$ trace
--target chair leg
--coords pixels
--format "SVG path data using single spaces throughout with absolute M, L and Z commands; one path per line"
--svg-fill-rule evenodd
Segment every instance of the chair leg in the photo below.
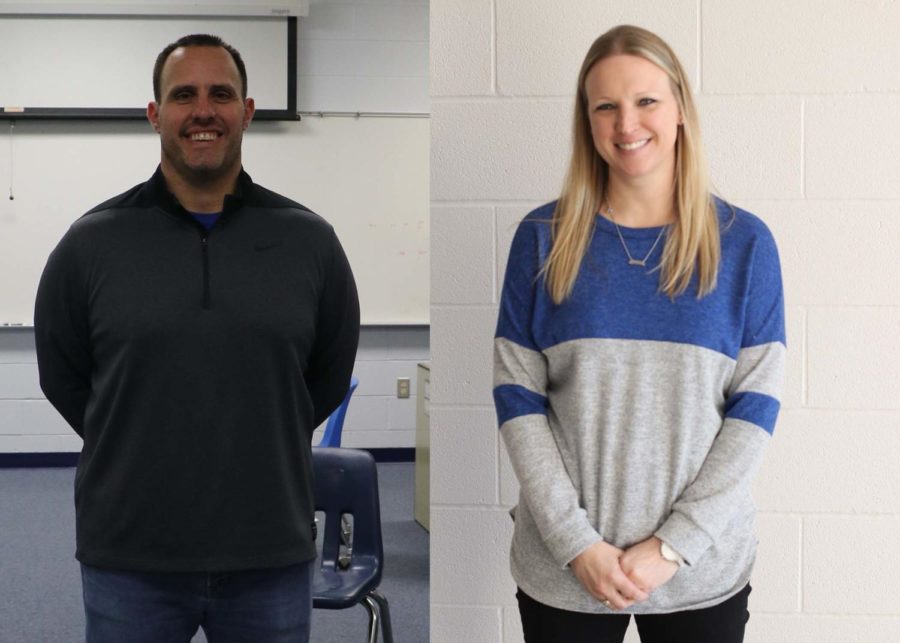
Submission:
M 381 617 L 381 627 L 383 635 L 383 643 L 393 643 L 393 639 L 389 605 L 387 599 L 380 593 L 376 590 L 369 591 L 368 598 L 371 598 L 377 603 Z
M 362 602 L 368 613 L 369 617 L 369 629 L 367 643 L 377 643 L 377 639 L 379 620 L 379 607 L 373 599 L 368 596 L 366 596 Z

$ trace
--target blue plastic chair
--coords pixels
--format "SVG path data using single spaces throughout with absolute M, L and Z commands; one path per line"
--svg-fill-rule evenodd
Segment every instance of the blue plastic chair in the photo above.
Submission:
M 377 471 L 374 459 L 370 453 L 356 449 L 316 447 L 312 449 L 315 507 L 325 515 L 321 557 L 313 582 L 313 607 L 323 609 L 343 609 L 362 604 L 369 614 L 368 643 L 376 643 L 380 626 L 384 643 L 393 643 L 389 606 L 386 598 L 377 591 L 381 580 L 384 561 L 380 516 Z M 346 513 L 353 517 L 353 541 L 347 557 L 341 556 L 342 533 L 342 518 Z
M 348 392 L 339 407 L 329 416 L 324 434 L 322 439 L 318 445 L 320 447 L 340 447 L 343 426 L 347 410 L 352 396 L 360 381 L 352 375 Z

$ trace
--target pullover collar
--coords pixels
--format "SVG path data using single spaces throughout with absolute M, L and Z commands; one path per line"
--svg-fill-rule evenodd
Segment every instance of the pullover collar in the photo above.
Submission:
M 174 195 L 169 191 L 160 166 L 159 165 L 151 178 L 142 186 L 140 198 L 147 205 L 154 205 L 174 216 L 187 218 L 193 221 L 190 214 L 178 201 Z M 231 212 L 238 209 L 243 205 L 252 203 L 255 190 L 255 185 L 250 176 L 242 168 L 238 176 L 235 193 L 225 195 L 221 216 L 225 217 Z

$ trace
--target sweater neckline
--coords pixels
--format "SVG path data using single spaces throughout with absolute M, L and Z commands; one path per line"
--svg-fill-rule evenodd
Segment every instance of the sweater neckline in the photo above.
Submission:
M 663 229 L 671 226 L 671 224 L 660 226 L 635 228 L 622 225 L 618 225 L 618 228 L 624 238 L 641 239 L 655 239 Z M 596 228 L 603 232 L 614 236 L 618 236 L 616 224 L 599 213 L 596 216 Z

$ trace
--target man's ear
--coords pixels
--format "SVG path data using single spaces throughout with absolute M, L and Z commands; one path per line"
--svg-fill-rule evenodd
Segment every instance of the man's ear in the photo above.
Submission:
M 245 104 L 245 110 L 243 122 L 243 129 L 246 130 L 249 126 L 255 112 L 255 102 L 253 98 L 248 98 L 244 100 Z
M 160 131 L 159 122 L 159 117 L 158 106 L 156 102 L 150 102 L 147 107 L 146 114 L 148 120 L 154 129 L 154 130 L 158 132 Z

